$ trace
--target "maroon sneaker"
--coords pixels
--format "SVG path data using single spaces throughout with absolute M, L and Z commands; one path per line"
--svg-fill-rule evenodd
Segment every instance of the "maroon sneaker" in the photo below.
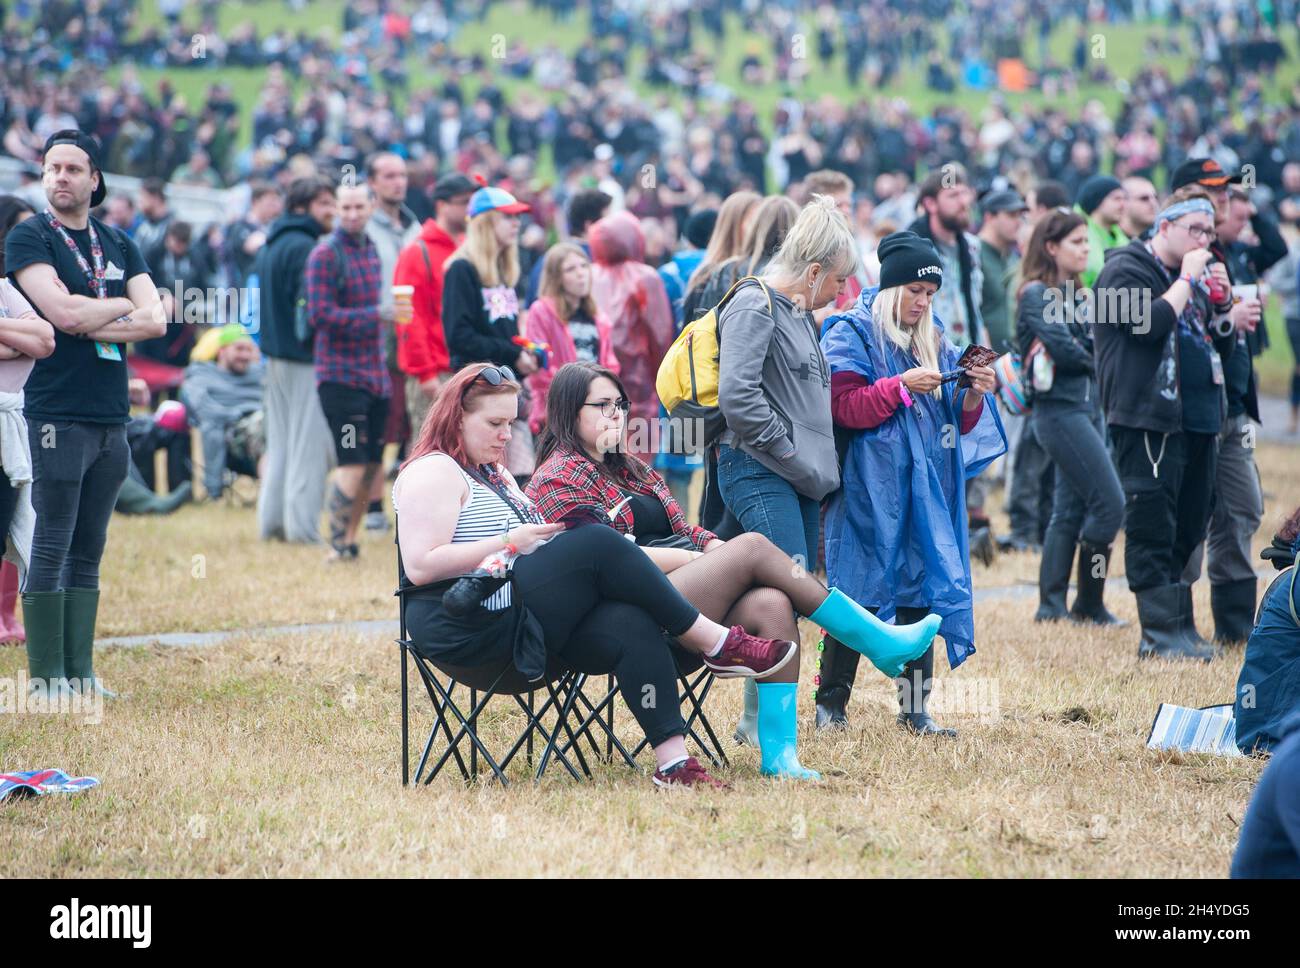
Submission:
M 653 783 L 659 787 L 682 786 L 699 786 L 710 787 L 721 790 L 730 790 L 730 785 L 711 776 L 694 757 L 689 757 L 684 761 L 670 768 L 668 772 L 658 771 L 653 775 Z
M 703 661 L 718 678 L 746 677 L 759 679 L 768 677 L 781 669 L 796 654 L 796 643 L 786 640 L 768 640 L 749 635 L 740 625 L 733 626 L 721 650 L 714 656 L 703 656 Z

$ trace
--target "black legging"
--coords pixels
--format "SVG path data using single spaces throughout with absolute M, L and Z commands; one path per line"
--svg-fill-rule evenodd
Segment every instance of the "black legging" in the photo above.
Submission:
M 559 656 L 572 668 L 591 675 L 615 674 L 624 700 L 653 747 L 685 731 L 677 697 L 677 666 L 665 632 L 674 637 L 685 633 L 697 619 L 700 612 L 681 595 L 643 551 L 610 527 L 590 524 L 564 533 L 514 563 L 514 588 L 542 627 L 548 652 Z

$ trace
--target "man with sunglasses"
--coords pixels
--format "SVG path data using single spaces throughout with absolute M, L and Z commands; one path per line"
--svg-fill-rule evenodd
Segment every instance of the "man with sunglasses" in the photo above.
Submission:
M 1171 197 L 1157 216 L 1151 236 L 1110 251 L 1095 286 L 1095 350 L 1101 399 L 1126 500 L 1125 576 L 1136 596 L 1141 629 L 1139 656 L 1209 660 L 1214 650 L 1198 637 L 1191 619 L 1191 588 L 1181 578 L 1193 550 L 1204 539 L 1213 495 L 1219 435 L 1227 410 L 1224 371 L 1236 347 L 1227 274 L 1221 262 L 1213 267 L 1209 245 L 1215 234 L 1215 208 L 1210 198 L 1198 187 L 1189 187 Z
M 1128 239 L 1143 238 L 1154 224 L 1158 209 L 1158 197 L 1156 189 L 1152 182 L 1146 178 L 1134 175 L 1123 179 L 1122 186 L 1126 194 L 1124 209 L 1118 226 Z

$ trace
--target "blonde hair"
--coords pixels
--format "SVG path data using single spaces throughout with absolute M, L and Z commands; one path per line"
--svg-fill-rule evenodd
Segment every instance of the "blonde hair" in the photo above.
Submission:
M 578 256 L 590 267 L 590 259 L 580 247 L 574 243 L 562 242 L 554 245 L 547 252 L 543 260 L 538 292 L 539 297 L 548 300 L 559 317 L 566 323 L 579 309 L 594 323 L 597 311 L 594 299 L 590 292 L 574 306 L 571 298 L 565 293 L 563 283 L 563 264 L 572 255 Z
M 490 210 L 469 219 L 465 240 L 447 260 L 447 265 L 454 261 L 462 259 L 468 261 L 476 270 L 483 284 L 489 287 L 502 286 L 513 287 L 519 282 L 520 270 L 517 245 L 501 246 L 496 235 L 496 225 L 503 216 L 497 210 Z
M 855 236 L 848 222 L 831 197 L 815 193 L 799 214 L 764 273 L 764 278 L 771 284 L 778 286 L 800 279 L 808 268 L 815 264 L 844 278 L 856 272 L 860 260 Z
M 938 360 L 941 335 L 935 325 L 931 306 L 927 306 L 925 313 L 910 330 L 900 324 L 902 304 L 906 290 L 904 286 L 896 286 L 878 291 L 872 307 L 872 318 L 876 338 L 882 342 L 888 341 L 904 352 L 911 352 L 921 368 L 940 369 Z M 941 384 L 930 393 L 936 399 L 942 399 L 943 388 Z
M 704 283 L 718 266 L 742 253 L 744 242 L 744 220 L 749 213 L 762 199 L 758 193 L 746 190 L 736 192 L 726 198 L 719 208 L 716 222 L 703 258 L 687 282 L 688 291 Z

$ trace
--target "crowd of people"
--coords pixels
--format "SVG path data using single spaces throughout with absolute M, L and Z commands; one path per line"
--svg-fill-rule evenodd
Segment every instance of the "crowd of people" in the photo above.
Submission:
M 101 688 L 90 665 L 100 557 L 114 500 L 165 511 L 141 480 L 157 447 L 178 439 L 199 428 L 205 493 L 217 497 L 235 474 L 257 477 L 261 538 L 324 545 L 341 568 L 360 554 L 360 528 L 388 529 L 383 481 L 395 478 L 394 507 L 413 487 L 448 499 L 400 514 L 402 574 L 428 608 L 413 624 L 434 656 L 453 664 L 506 647 L 523 671 L 545 669 L 548 654 L 590 672 L 615 672 L 629 697 L 686 663 L 749 680 L 736 739 L 760 748 L 765 773 L 811 779 L 793 747 L 799 614 L 823 628 L 815 703 L 818 728 L 843 727 L 860 654 L 898 682 L 900 724 L 918 735 L 952 735 L 928 714 L 937 633 L 954 668 L 975 652 L 970 559 L 984 553 L 1041 551 L 1039 620 L 1123 625 L 1103 603 L 1112 544 L 1124 527 L 1127 582 L 1138 600 L 1140 657 L 1209 660 L 1217 649 L 1197 634 L 1190 593 L 1207 558 L 1216 643 L 1245 641 L 1255 627 L 1256 589 L 1250 543 L 1264 512 L 1248 429 L 1259 417 L 1252 358 L 1261 348 L 1262 276 L 1289 256 L 1287 242 L 1234 172 L 1205 157 L 1181 162 L 1162 194 L 1145 178 L 1093 175 L 1073 195 L 1056 180 L 978 192 L 965 168 L 951 162 L 920 181 L 914 219 L 869 247 L 852 221 L 858 187 L 840 171 L 814 170 L 788 196 L 733 192 L 716 209 L 694 208 L 669 257 L 648 255 L 644 221 L 597 187 L 575 192 L 563 222 L 576 230 L 529 266 L 520 239 L 530 204 L 456 170 L 439 176 L 423 224 L 410 209 L 407 162 L 388 151 L 367 158 L 359 182 L 314 173 L 279 188 L 260 183 L 227 251 L 258 296 L 243 320 L 196 326 L 179 317 L 167 277 L 189 258 L 156 183 L 142 185 L 136 218 L 106 186 L 96 139 L 72 128 L 48 139 L 40 213 L 13 196 L 3 201 L 8 332 L 31 469 L 10 473 L 17 542 L 32 680 Z M 716 339 L 718 405 L 712 431 L 685 447 L 662 430 L 661 364 L 685 329 L 702 326 Z M 682 751 L 679 717 L 662 710 L 642 722 L 659 758 L 660 782 L 716 782 Z M 682 648 L 650 661 L 637 646 L 609 647 L 609 625 L 668 629 Z M 984 502 L 997 473 L 1006 481 L 1012 530 L 994 543 Z M 179 397 L 132 418 L 130 377 L 144 374 L 145 395 Z M 613 582 L 600 568 L 669 579 Z M 508 565 L 460 577 L 502 552 Z M 687 499 L 700 467 L 705 488 L 697 507 Z M 384 467 L 387 444 L 402 462 Z
M 1051 108 L 1014 115 L 994 100 L 979 119 L 941 107 L 923 121 L 892 101 L 783 100 L 769 141 L 752 109 L 719 89 L 706 62 L 683 55 L 692 29 L 726 35 L 725 10 L 753 16 L 749 4 L 693 4 L 652 15 L 636 4 L 593 5 L 593 37 L 570 62 L 512 47 L 506 67 L 562 94 L 552 106 L 525 92 L 506 103 L 487 72 L 468 107 L 456 90 L 399 100 L 401 55 L 418 28 L 446 40 L 457 23 L 440 6 L 373 3 L 348 7 L 350 42 L 270 57 L 267 43 L 220 43 L 220 56 L 271 64 L 250 147 L 236 145 L 237 113 L 219 88 L 192 123 L 134 119 L 129 104 L 170 112 L 104 88 L 50 89 L 26 111 L 10 97 L 5 149 L 40 166 L 41 183 L 1 200 L 0 377 L 3 513 L 15 563 L 0 573 L 0 627 L 27 644 L 32 684 L 50 691 L 105 689 L 92 670 L 99 567 L 111 510 L 170 513 L 196 489 L 215 499 L 240 475 L 257 478 L 260 538 L 321 545 L 336 568 L 360 557 L 360 530 L 387 531 L 388 480 L 415 639 L 435 660 L 460 666 L 510 660 L 531 679 L 557 661 L 587 673 L 613 673 L 653 749 L 658 784 L 722 784 L 687 753 L 677 705 L 641 703 L 692 667 L 747 680 L 736 740 L 759 748 L 764 774 L 812 781 L 795 748 L 800 616 L 821 627 L 814 723 L 842 729 L 861 654 L 898 686 L 899 724 L 917 736 L 953 736 L 928 713 L 937 634 L 953 668 L 976 653 L 971 561 L 1009 552 L 1040 554 L 1038 621 L 1124 625 L 1105 605 L 1112 544 L 1124 529 L 1125 578 L 1137 601 L 1139 657 L 1202 661 L 1247 638 L 1246 666 L 1274 684 L 1242 739 L 1253 752 L 1281 743 L 1295 705 L 1294 586 L 1269 592 L 1258 623 L 1252 540 L 1264 517 L 1252 426 L 1260 420 L 1254 359 L 1268 343 L 1262 308 L 1278 292 L 1293 347 L 1300 343 L 1300 171 L 1300 107 L 1265 107 L 1252 80 L 1269 59 L 1238 56 L 1277 25 L 1243 18 L 1225 33 L 1222 5 L 1174 4 L 1173 22 L 1204 14 L 1197 68 L 1179 84 L 1148 64 L 1118 120 L 1089 104 L 1077 119 Z M 818 6 L 815 58 L 842 52 L 876 85 L 904 58 L 930 59 L 932 84 L 945 84 L 925 18 L 946 3 L 882 5 L 904 43 L 885 46 L 850 4 Z M 660 397 L 664 363 L 686 330 L 716 349 L 717 402 L 692 445 L 676 438 Z M 1047 5 L 970 6 L 949 30 L 978 57 L 1017 58 L 1025 18 L 1046 24 Z M 247 186 L 247 201 L 229 224 L 191 225 L 173 214 L 165 182 Z M 648 49 L 645 82 L 688 89 L 684 108 L 629 97 L 620 56 L 630 38 Z M 71 31 L 101 37 L 130 7 L 104 1 L 77 27 L 51 20 L 41 40 L 55 52 Z M 250 295 L 235 312 L 190 311 L 180 293 L 230 285 Z M 1197 633 L 1191 587 L 1208 573 L 1215 642 Z M 760 33 L 784 50 L 800 10 L 780 6 Z M 986 500 L 1004 482 L 1011 531 L 994 536 Z M 1274 563 L 1291 564 L 1300 548 L 1292 518 L 1274 540 Z M 541 189 L 532 176 L 541 145 L 552 151 L 560 183 Z M 395 51 L 381 86 L 372 79 L 374 31 Z M 105 170 L 146 175 L 135 197 L 111 192 Z M 164 448 L 172 496 L 154 495 L 154 452 Z M 198 428 L 203 473 L 187 459 L 190 427 Z M 291 111 L 289 75 L 314 82 Z M 1292 383 L 1293 432 L 1300 412 L 1300 367 Z M 168 57 L 167 41 L 137 53 Z

